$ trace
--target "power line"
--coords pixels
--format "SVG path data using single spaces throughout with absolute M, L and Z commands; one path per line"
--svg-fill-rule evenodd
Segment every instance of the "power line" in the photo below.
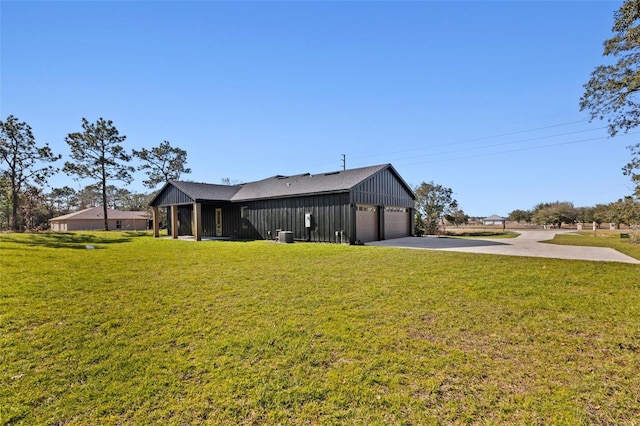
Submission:
M 424 150 L 432 148 L 451 146 L 480 141 L 493 139 L 555 128 L 567 126 L 591 121 L 587 118 L 583 119 L 547 125 L 533 128 L 487 136 L 440 144 L 428 147 L 414 148 L 383 153 L 379 152 L 375 154 L 357 156 L 351 158 L 356 160 L 384 156 L 388 157 L 393 155 Z M 472 150 L 483 149 L 492 147 L 552 138 L 605 129 L 608 126 L 603 126 L 597 128 L 549 135 L 496 144 L 487 145 L 483 145 L 450 151 L 446 151 L 435 153 L 431 152 L 426 154 L 414 155 L 409 158 L 412 158 L 444 154 Z M 556 114 L 525 121 L 535 121 L 544 118 L 550 118 L 570 115 L 574 113 L 566 113 L 562 114 Z M 402 160 L 408 157 L 397 158 L 394 160 Z M 322 164 L 331 164 L 327 162 Z M 345 161 L 343 161 L 343 169 L 344 165 Z
M 587 122 L 588 118 L 579 120 L 534 128 L 488 136 L 441 144 L 436 145 L 432 147 L 442 147 L 462 144 L 492 139 L 537 131 L 560 127 L 581 123 Z M 354 157 L 351 159 L 361 159 L 374 157 L 382 155 L 391 155 L 419 151 L 426 149 L 424 146 L 420 148 L 413 148 L 404 150 L 389 152 L 381 154 L 380 153 Z M 605 127 L 598 128 L 598 129 L 607 128 Z
M 576 134 L 591 132 L 604 129 L 607 127 L 605 126 L 596 128 L 550 135 L 543 136 L 532 138 L 525 139 L 514 141 L 485 145 L 461 149 L 446 151 L 442 151 L 433 153 L 429 153 L 410 157 L 412 158 L 429 156 L 447 154 L 459 152 L 465 152 L 471 150 L 475 150 L 488 148 L 515 144 L 519 143 L 535 141 L 544 139 L 548 139 Z M 399 158 L 396 160 L 402 160 L 406 158 Z
M 415 163 L 409 163 L 399 164 L 399 166 L 410 166 L 428 164 L 450 161 L 457 161 L 463 159 L 471 159 L 484 157 L 508 153 L 519 152 L 538 149 L 554 147 L 589 142 L 599 140 L 608 139 L 608 135 L 604 137 L 601 137 L 585 139 L 574 141 L 543 145 L 516 149 L 503 151 L 459 157 L 426 161 Z M 629 135 L 640 134 L 640 132 L 626 133 Z

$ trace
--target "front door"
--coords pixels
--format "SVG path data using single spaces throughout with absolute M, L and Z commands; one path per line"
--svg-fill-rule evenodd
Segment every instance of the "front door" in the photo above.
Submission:
M 222 236 L 222 209 L 220 208 L 216 208 L 215 211 L 215 236 Z

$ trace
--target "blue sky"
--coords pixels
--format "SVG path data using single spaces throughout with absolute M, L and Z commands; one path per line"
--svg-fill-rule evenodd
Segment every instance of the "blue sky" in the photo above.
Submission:
M 636 142 L 638 135 L 621 135 L 608 139 L 604 122 L 588 123 L 588 115 L 579 111 L 578 102 L 592 69 L 603 62 L 601 42 L 610 37 L 614 13 L 621 1 L 363 2 L 68 1 L 64 2 L 5 1 L 1 1 L 0 116 L 14 115 L 31 125 L 39 144 L 46 143 L 69 160 L 65 135 L 81 130 L 81 119 L 109 118 L 126 137 L 126 149 L 152 148 L 165 140 L 186 150 L 193 173 L 183 178 L 199 182 L 220 183 L 222 178 L 246 182 L 278 174 L 315 173 L 338 170 L 344 153 L 348 168 L 391 163 L 412 187 L 428 180 L 450 187 L 463 210 L 472 216 L 505 215 L 515 209 L 529 209 L 541 201 L 573 201 L 578 207 L 611 202 L 632 193 L 632 183 L 620 170 L 631 158 L 626 146 Z M 50 180 L 53 187 L 69 185 L 77 189 L 85 185 L 61 174 Z M 129 189 L 145 193 L 140 172 Z

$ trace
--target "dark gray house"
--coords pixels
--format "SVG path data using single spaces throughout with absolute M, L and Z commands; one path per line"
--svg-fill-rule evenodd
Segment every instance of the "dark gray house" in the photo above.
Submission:
M 263 180 L 237 185 L 221 185 L 173 181 L 166 184 L 150 203 L 154 213 L 154 235 L 159 237 L 158 220 L 158 208 L 167 208 L 170 234 L 175 238 L 184 235 L 192 235 L 197 240 L 207 237 L 224 237 L 236 239 L 273 239 L 282 231 L 290 232 L 294 239 L 308 241 L 354 243 L 396 238 L 413 234 L 413 221 L 415 194 L 390 164 L 381 165 L 317 174 L 303 174 L 291 176 L 274 176 Z

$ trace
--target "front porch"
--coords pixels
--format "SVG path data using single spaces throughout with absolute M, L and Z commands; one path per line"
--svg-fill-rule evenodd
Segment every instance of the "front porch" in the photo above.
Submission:
M 223 224 L 223 216 L 231 213 L 229 207 L 215 204 L 194 203 L 188 204 L 164 206 L 167 210 L 167 228 L 169 233 L 169 237 L 175 239 L 192 239 L 196 241 L 200 241 L 204 239 L 231 239 L 231 235 L 225 231 Z M 159 210 L 161 206 L 152 206 L 154 237 L 158 238 L 160 230 L 159 222 L 160 212 Z

